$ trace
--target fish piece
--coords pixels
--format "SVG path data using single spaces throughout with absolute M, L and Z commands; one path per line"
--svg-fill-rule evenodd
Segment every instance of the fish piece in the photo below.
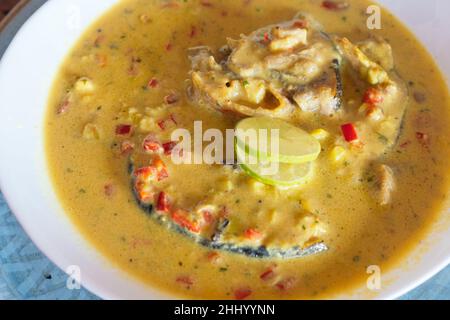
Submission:
M 319 112 L 324 115 L 332 115 L 340 108 L 343 94 L 342 83 L 338 66 L 337 66 L 330 69 L 322 78 L 311 84 L 297 90 L 293 97 L 294 100 L 301 109 L 306 112 Z
M 300 16 L 293 20 L 259 29 L 247 36 L 243 35 L 238 40 L 228 39 L 228 44 L 220 50 L 221 60 L 217 60 L 209 47 L 197 47 L 190 50 L 192 65 L 189 94 L 194 102 L 208 106 L 223 112 L 231 112 L 246 116 L 268 116 L 280 118 L 288 118 L 296 111 L 319 112 L 328 116 L 337 111 L 341 105 L 341 93 L 342 85 L 338 67 L 341 58 L 331 41 L 316 29 L 317 25 L 312 19 Z
M 363 120 L 367 129 L 365 135 L 375 134 L 378 140 L 375 146 L 373 145 L 371 158 L 374 159 L 382 155 L 389 149 L 395 146 L 401 133 L 402 126 L 409 100 L 408 88 L 402 78 L 394 70 L 387 69 L 394 66 L 392 51 L 389 44 L 383 40 L 378 38 L 370 39 L 361 43 L 361 49 L 346 38 L 334 36 L 331 37 L 342 54 L 345 61 L 349 62 L 351 71 L 355 70 L 358 76 L 355 79 L 355 85 L 365 92 L 362 98 L 363 104 L 360 109 L 361 113 L 365 114 L 366 118 Z M 383 54 L 387 54 L 385 58 L 380 57 Z M 376 93 L 376 97 L 368 93 Z M 363 52 L 363 50 L 368 53 L 370 57 Z M 382 66 L 386 67 L 386 70 Z
M 380 37 L 374 37 L 358 43 L 358 46 L 365 55 L 371 60 L 375 62 L 388 72 L 393 70 L 395 66 L 392 47 L 387 41 Z
M 374 194 L 375 198 L 380 205 L 384 206 L 388 205 L 391 201 L 393 192 L 396 186 L 394 172 L 391 167 L 386 165 L 382 164 L 376 166 L 374 172 L 375 176 L 374 187 Z
M 349 61 L 353 68 L 359 72 L 360 77 L 372 85 L 385 84 L 389 82 L 390 80 L 388 73 L 377 63 L 373 61 L 357 46 L 350 42 L 350 40 L 344 37 L 339 37 L 335 36 L 333 38 L 337 48 L 345 58 Z

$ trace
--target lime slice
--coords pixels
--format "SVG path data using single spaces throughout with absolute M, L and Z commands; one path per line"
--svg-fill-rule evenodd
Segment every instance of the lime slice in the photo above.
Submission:
M 236 153 L 238 162 L 244 172 L 253 178 L 263 183 L 268 185 L 290 187 L 305 184 L 312 174 L 313 170 L 313 163 L 311 162 L 296 164 L 289 163 L 263 162 L 259 161 L 257 156 L 253 156 L 246 152 L 236 142 Z
M 259 158 L 268 162 L 295 163 L 301 163 L 310 162 L 316 160 L 321 151 L 321 145 L 315 138 L 303 130 L 288 123 L 282 120 L 265 117 L 255 117 L 245 119 L 238 123 L 236 130 L 236 139 L 239 146 L 249 152 L 257 154 Z M 278 141 L 278 148 L 273 148 L 272 145 L 276 146 Z M 278 133 L 278 139 L 275 137 Z

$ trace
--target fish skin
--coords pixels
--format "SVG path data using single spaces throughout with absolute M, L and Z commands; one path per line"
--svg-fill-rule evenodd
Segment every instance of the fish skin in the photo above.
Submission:
M 326 251 L 329 249 L 327 245 L 322 242 L 314 244 L 306 248 L 301 248 L 297 246 L 294 246 L 288 249 L 274 248 L 276 249 L 268 249 L 263 246 L 254 247 L 248 246 L 240 246 L 232 243 L 220 242 L 220 235 L 218 239 L 207 239 L 199 236 L 178 225 L 165 217 L 160 215 L 155 211 L 155 207 L 151 204 L 147 204 L 140 201 L 134 189 L 134 177 L 132 173 L 134 172 L 134 167 L 131 161 L 130 161 L 128 169 L 131 179 L 131 189 L 137 205 L 147 214 L 161 225 L 166 227 L 170 230 L 174 231 L 194 241 L 204 247 L 213 250 L 218 250 L 246 256 L 250 258 L 265 259 L 292 259 L 305 257 L 321 253 Z M 229 225 L 226 223 L 225 228 Z

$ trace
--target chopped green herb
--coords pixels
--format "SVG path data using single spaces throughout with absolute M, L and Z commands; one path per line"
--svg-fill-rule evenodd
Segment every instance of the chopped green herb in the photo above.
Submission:
M 380 142 L 384 144 L 388 144 L 389 141 L 388 138 L 383 135 L 378 133 L 378 138 Z

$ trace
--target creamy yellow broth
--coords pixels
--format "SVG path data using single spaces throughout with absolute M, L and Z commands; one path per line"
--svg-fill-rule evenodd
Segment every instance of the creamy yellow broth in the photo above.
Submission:
M 195 298 L 235 299 L 244 293 L 251 299 L 267 298 L 280 299 L 317 298 L 345 292 L 363 283 L 367 279 L 366 268 L 370 265 L 379 265 L 383 270 L 400 264 L 402 259 L 421 239 L 442 208 L 448 187 L 449 176 L 446 162 L 450 155 L 449 134 L 449 96 L 445 82 L 433 60 L 407 29 L 387 11 L 383 11 L 383 28 L 378 31 L 367 31 L 365 10 L 369 1 L 349 1 L 350 9 L 336 12 L 323 9 L 320 1 L 279 0 L 229 1 L 169 1 L 127 0 L 119 3 L 88 30 L 63 63 L 51 94 L 46 122 L 46 142 L 49 170 L 59 197 L 67 213 L 86 238 L 113 263 L 147 284 L 180 296 Z M 180 101 L 170 108 L 182 127 L 192 129 L 194 120 L 203 120 L 204 126 L 223 129 L 234 127 L 238 118 L 188 103 L 185 91 L 191 64 L 187 57 L 187 48 L 205 44 L 218 50 L 229 36 L 235 38 L 267 25 L 291 19 L 299 10 L 310 13 L 325 26 L 326 31 L 358 41 L 375 34 L 386 38 L 393 47 L 396 70 L 408 85 L 410 98 L 402 132 L 398 144 L 383 155 L 383 162 L 395 169 L 397 186 L 389 206 L 379 206 L 370 195 L 370 176 L 365 175 L 355 178 L 352 161 L 330 165 L 328 145 L 317 161 L 314 179 L 304 187 L 288 191 L 266 187 L 262 198 L 255 193 L 252 179 L 245 177 L 239 182 L 241 194 L 233 194 L 228 210 L 250 216 L 254 213 L 266 215 L 294 198 L 326 224 L 327 233 L 322 236 L 329 248 L 327 252 L 301 259 L 256 259 L 221 251 L 214 254 L 184 236 L 163 227 L 138 208 L 130 187 L 127 158 L 117 154 L 116 125 L 161 107 L 165 96 L 173 92 L 180 93 Z M 220 166 L 193 165 L 179 169 L 169 165 L 169 169 L 175 172 L 168 182 L 182 206 L 190 207 L 207 193 L 220 194 L 226 186 L 223 180 L 227 178 Z M 68 102 L 68 90 L 83 76 L 93 81 L 94 88 Z M 308 122 L 302 121 L 302 127 L 308 132 L 328 125 L 312 118 Z M 275 276 L 267 281 L 260 276 L 273 269 Z M 280 232 L 289 228 L 292 221 L 287 219 L 279 227 Z M 148 85 L 151 79 L 158 79 L 156 89 Z M 417 133 L 425 134 L 428 140 L 424 143 Z M 344 105 L 351 105 L 351 101 L 344 101 Z

